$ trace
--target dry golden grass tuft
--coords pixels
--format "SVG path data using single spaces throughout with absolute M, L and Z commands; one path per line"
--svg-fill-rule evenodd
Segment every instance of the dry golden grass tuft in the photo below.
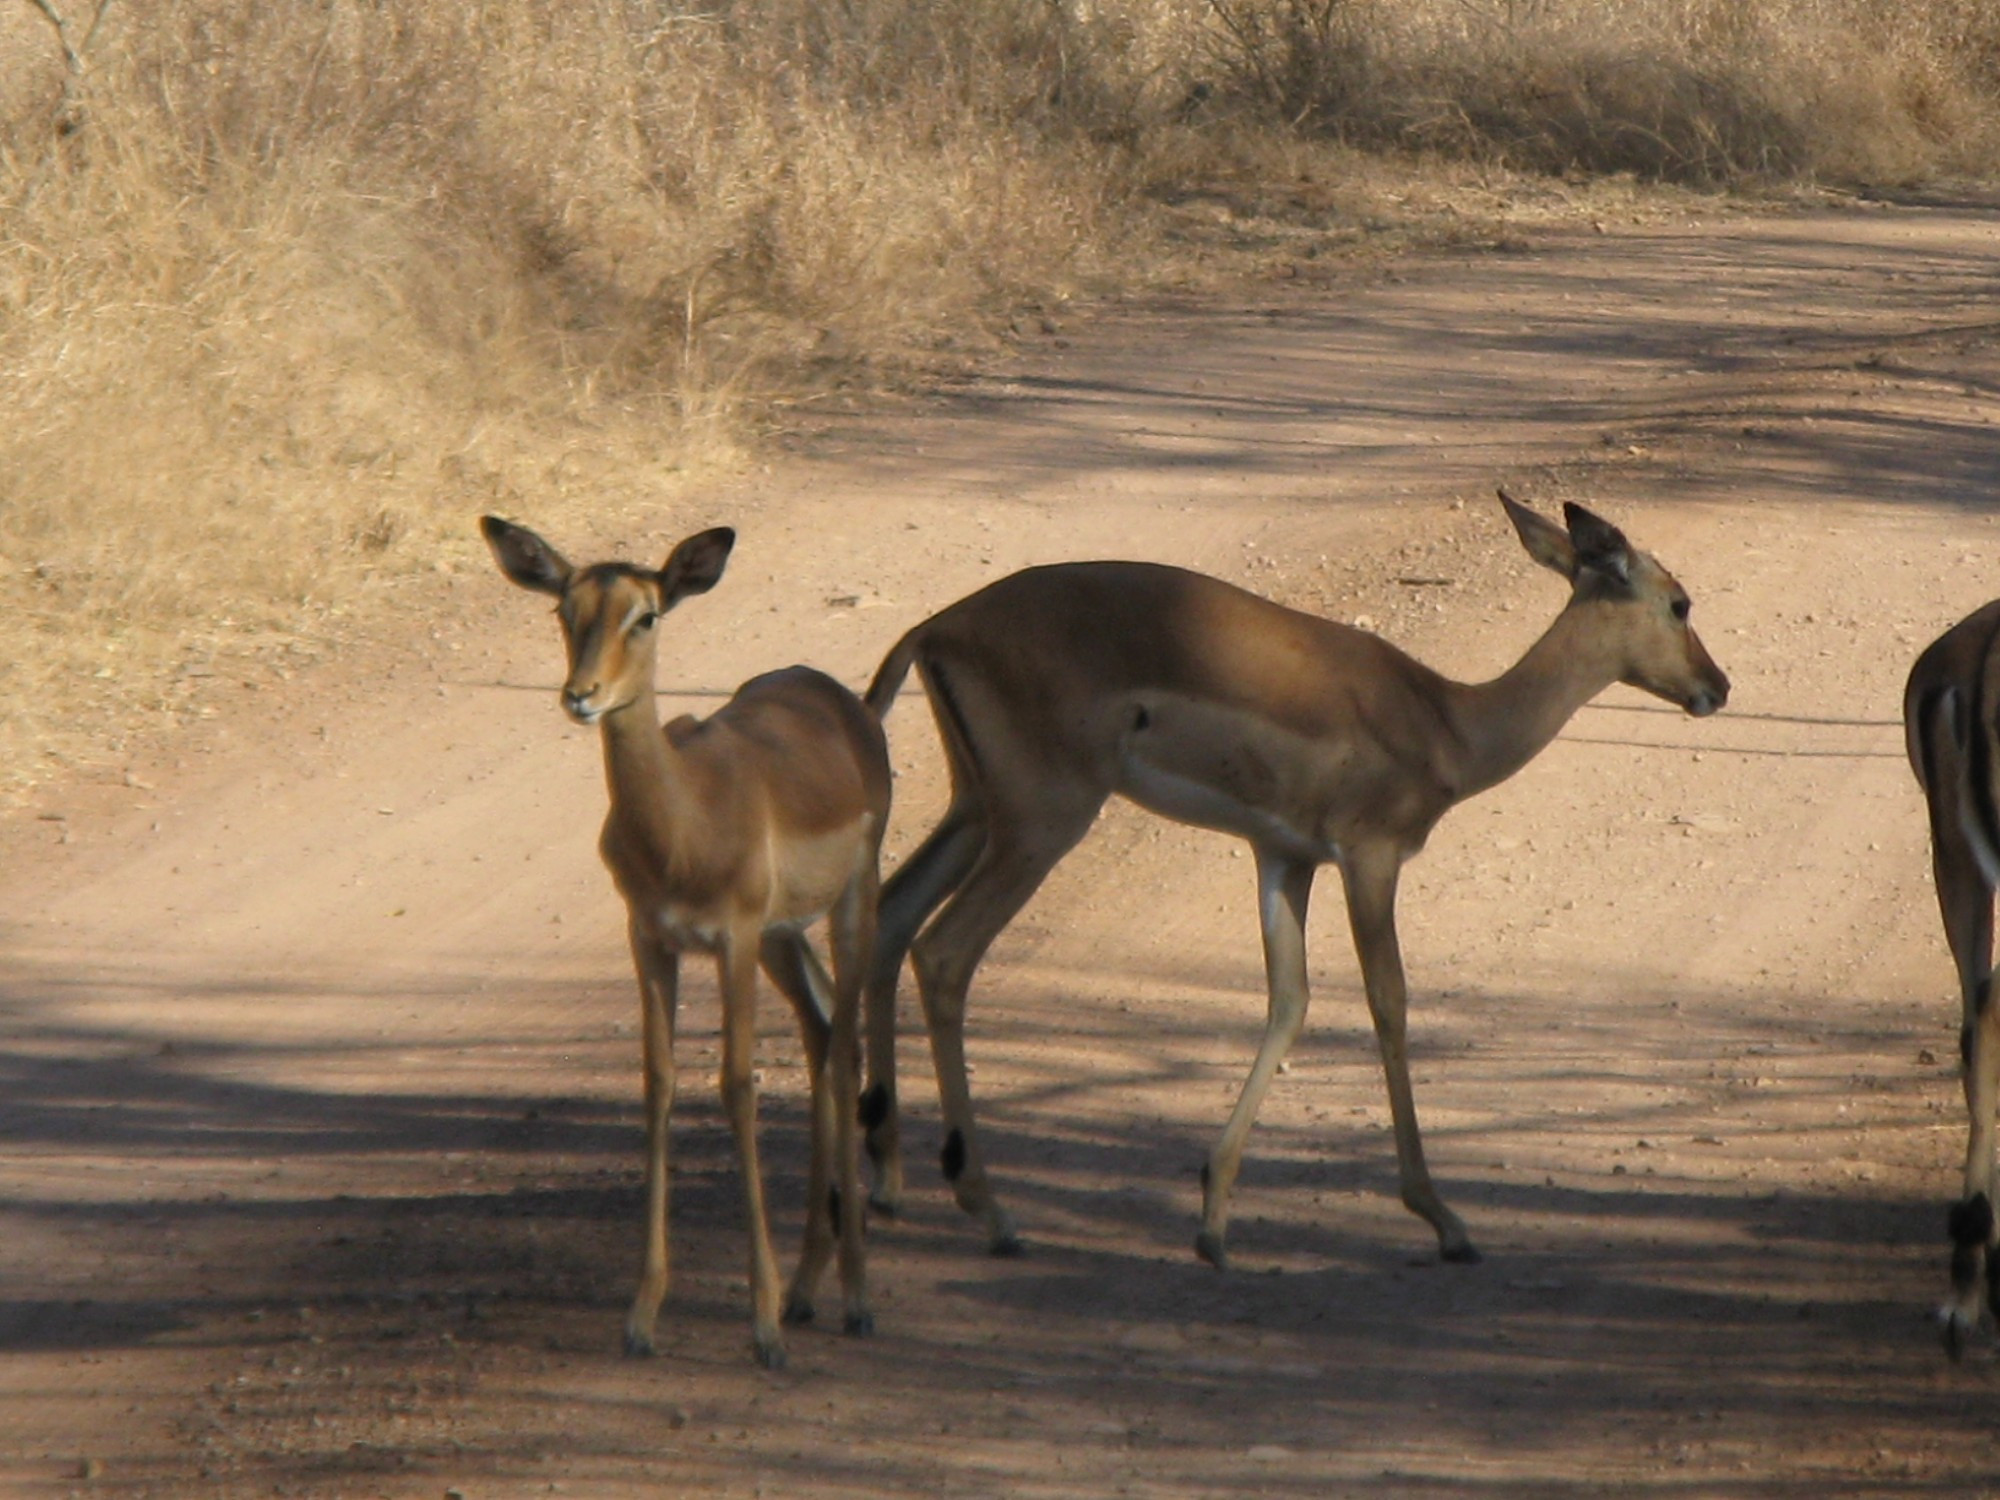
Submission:
M 146 6 L 51 0 L 80 56 L 72 66 L 36 0 L 0 1 L 0 795 L 199 710 L 203 676 L 236 655 L 285 661 L 437 562 L 471 554 L 470 516 L 492 506 L 542 518 L 672 496 L 788 404 L 921 371 L 944 352 L 980 348 L 1014 306 L 1187 271 L 1173 206 L 1215 194 L 1284 234 L 1237 235 L 1256 255 L 1300 237 L 1351 240 L 1389 196 L 1354 144 L 1428 158 L 1433 203 L 1500 167 L 1718 183 L 1770 176 L 1900 182 L 1993 160 L 2000 24 L 1990 0 L 1493 0 L 636 0 L 319 0 L 276 6 L 173 0 Z M 1507 209 L 1461 196 L 1460 215 Z
M 1940 173 L 1986 174 L 2000 139 L 2000 9 L 1983 0 L 1548 0 L 1212 0 L 1211 51 L 1224 98 L 1365 144 L 1482 157 L 1528 171 L 1628 173 L 1692 185 L 1800 178 L 1858 184 L 1900 184 Z

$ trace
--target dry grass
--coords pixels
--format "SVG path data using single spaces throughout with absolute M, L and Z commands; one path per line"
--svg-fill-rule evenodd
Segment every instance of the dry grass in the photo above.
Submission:
M 1894 185 L 1941 173 L 1986 174 L 2000 139 L 2000 8 L 1982 0 L 1530 0 L 1215 0 L 1210 52 L 1224 100 L 1356 142 L 1486 158 L 1528 171 L 1629 172 L 1660 180 L 1702 184 L 1799 179 Z
M 1074 147 L 1012 132 L 1038 71 L 997 5 L 927 6 L 921 35 L 894 35 L 913 7 L 764 4 L 682 17 L 601 0 L 516 0 L 515 4 L 234 6 L 215 0 L 170 0 L 124 31 L 105 29 L 94 68 L 67 100 L 59 54 L 25 3 L 4 18 L 6 150 L 0 169 L 0 783 L 34 780 L 47 753 L 88 754 L 112 714 L 138 724 L 191 712 L 215 656 L 308 647 L 377 583 L 469 545 L 468 517 L 487 505 L 536 514 L 656 493 L 726 456 L 760 403 L 903 369 L 990 310 L 1078 276 L 1116 211 L 1104 161 Z
M 1677 0 L 1648 8 L 1583 0 L 724 0 L 699 7 L 662 0 L 317 0 L 271 7 L 188 0 L 112 9 L 72 70 L 33 0 L 0 1 L 0 792 L 33 783 L 61 760 L 115 758 L 123 738 L 194 712 L 214 658 L 306 651 L 392 583 L 470 549 L 469 516 L 484 506 L 540 516 L 672 494 L 785 404 L 923 369 L 943 351 L 979 347 L 1012 307 L 1159 274 L 1171 247 L 1160 207 L 1227 180 L 1311 235 L 1347 229 L 1359 188 L 1335 140 L 1533 170 L 1617 170 L 1698 183 L 1771 176 L 1897 182 L 1992 160 L 2000 20 L 1985 0 Z

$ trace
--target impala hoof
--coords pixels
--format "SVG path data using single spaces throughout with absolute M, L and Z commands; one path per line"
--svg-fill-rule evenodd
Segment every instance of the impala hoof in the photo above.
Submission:
M 1459 1245 L 1442 1247 L 1440 1252 L 1441 1260 L 1447 1263 L 1468 1265 L 1480 1263 L 1483 1259 L 1482 1255 L 1470 1241 Z
M 1938 1316 L 1943 1345 L 1950 1359 L 1955 1363 L 1961 1362 L 1978 1330 L 1975 1322 L 1965 1317 L 1959 1309 L 1949 1306 L 1939 1309 Z
M 775 1334 L 753 1336 L 753 1351 L 758 1364 L 767 1370 L 774 1371 L 782 1369 L 786 1365 L 787 1354 L 782 1339 Z
M 788 1325 L 802 1325 L 811 1323 L 816 1315 L 813 1302 L 805 1296 L 794 1294 L 787 1297 L 781 1312 L 781 1320 Z
M 871 1311 L 849 1312 L 844 1321 L 844 1332 L 854 1337 L 871 1337 L 875 1331 L 875 1323 Z
M 656 1348 L 650 1332 L 628 1327 L 624 1332 L 623 1347 L 625 1356 L 635 1358 L 650 1358 L 655 1356 Z
M 1219 1271 L 1226 1271 L 1228 1267 L 1228 1256 L 1221 1233 L 1203 1229 L 1197 1235 L 1194 1242 L 1195 1251 L 1201 1259 Z
M 1026 1248 L 1010 1215 L 996 1206 L 991 1206 L 983 1213 L 988 1233 L 988 1253 L 999 1258 L 1013 1258 L 1026 1254 Z M 980 1212 L 975 1207 L 969 1211 Z

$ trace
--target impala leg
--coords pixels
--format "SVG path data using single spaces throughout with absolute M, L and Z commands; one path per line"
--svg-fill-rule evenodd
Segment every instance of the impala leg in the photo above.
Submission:
M 645 1230 L 641 1279 L 624 1327 L 625 1352 L 636 1356 L 653 1354 L 655 1321 L 669 1283 L 668 1220 L 668 1131 L 676 1084 L 673 1044 L 677 1002 L 678 954 L 658 944 L 635 923 L 630 927 L 630 940 L 638 979 L 642 1012 L 642 1065 L 646 1127 Z
M 721 1093 L 737 1145 L 749 1236 L 749 1277 L 753 1310 L 753 1336 L 756 1358 L 767 1368 L 782 1367 L 786 1355 L 779 1327 L 779 1278 L 770 1240 L 758 1145 L 754 1078 L 756 937 L 752 935 L 726 938 L 718 962 L 723 1008 L 723 1051 Z
M 862 1336 L 874 1332 L 867 1296 L 859 1147 L 859 1032 L 863 979 L 874 947 L 879 889 L 878 867 L 872 855 L 835 904 L 829 920 L 834 979 L 829 1070 L 836 1188 L 828 1197 L 839 1242 L 840 1273 L 844 1299 L 844 1330 Z
M 866 1148 L 875 1172 L 870 1205 L 887 1216 L 896 1213 L 903 1189 L 896 1069 L 896 997 L 901 968 L 914 938 L 935 909 L 960 885 L 974 864 L 985 841 L 985 828 L 969 810 L 955 804 L 937 827 L 881 888 L 878 925 L 868 972 L 865 1002 L 869 1083 L 860 1100 L 860 1119 L 866 1130 Z
M 1982 1299 L 1988 1312 L 2000 1317 L 2000 1230 L 1995 1211 L 1995 1112 L 2000 1096 L 2000 1012 L 1991 1001 L 1991 981 L 1982 988 L 1977 1013 L 1968 1024 L 1965 1089 L 1970 1120 L 1964 1180 L 1966 1193 L 1951 1215 L 1955 1304 L 1951 1318 L 1954 1349 L 1978 1324 Z
M 1256 854 L 1260 912 L 1267 976 L 1268 1003 L 1265 1033 L 1247 1080 L 1221 1138 L 1203 1169 L 1203 1221 L 1195 1242 L 1198 1255 L 1219 1269 L 1225 1268 L 1229 1194 L 1237 1177 L 1249 1133 L 1276 1071 L 1302 1029 L 1308 1005 L 1304 928 L 1315 867 L 1310 863 L 1284 860 L 1261 850 Z
M 1952 1300 L 1940 1311 L 1946 1344 L 1956 1359 L 1981 1323 L 1982 1304 L 2000 1304 L 2000 1255 L 1995 1254 L 1996 1226 L 1994 1204 L 1996 1073 L 2000 1073 L 2000 1014 L 1992 995 L 1993 897 L 1968 850 L 1959 850 L 1957 858 L 1946 857 L 1944 841 L 1957 830 L 1934 829 L 1934 877 L 1947 937 L 1958 972 L 1962 998 L 1961 1054 L 1969 1127 L 1961 1200 L 1951 1208 L 1948 1224 L 1952 1245 Z
M 1384 1070 L 1396 1141 L 1402 1202 L 1434 1227 L 1445 1261 L 1476 1262 L 1480 1257 L 1460 1219 L 1442 1202 L 1429 1177 L 1422 1148 L 1409 1074 L 1406 1041 L 1407 990 L 1393 912 L 1401 863 L 1400 851 L 1387 847 L 1351 850 L 1341 859 L 1350 921 Z
M 964 1049 L 964 1013 L 970 980 L 991 942 L 1024 905 L 1059 860 L 1089 828 L 1095 805 L 1082 810 L 1068 809 L 1058 822 L 1046 808 L 1037 810 L 1037 820 L 995 817 L 988 822 L 990 835 L 971 873 L 911 948 L 937 1075 L 946 1136 L 941 1165 L 960 1206 L 983 1223 L 993 1255 L 1020 1254 L 1021 1246 L 1012 1218 L 993 1199 L 974 1125 Z
M 804 1323 L 813 1319 L 816 1288 L 832 1253 L 835 1215 L 829 1195 L 833 1189 L 834 1099 L 827 1085 L 830 1028 L 826 1018 L 834 1004 L 831 983 L 803 935 L 788 931 L 766 931 L 760 942 L 760 960 L 767 975 L 791 1004 L 798 1017 L 809 1069 L 811 1126 L 805 1235 L 800 1260 L 782 1307 L 783 1322 Z

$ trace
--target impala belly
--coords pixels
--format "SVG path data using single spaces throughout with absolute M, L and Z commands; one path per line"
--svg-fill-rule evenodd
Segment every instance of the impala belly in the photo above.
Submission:
M 1197 781 L 1140 764 L 1128 763 L 1126 778 L 1119 789 L 1135 803 L 1178 822 L 1240 835 L 1255 845 L 1292 858 L 1324 863 L 1339 859 L 1338 846 L 1303 833 L 1268 810 L 1249 807 Z
M 845 823 L 807 834 L 771 828 L 759 857 L 753 854 L 750 862 L 764 867 L 760 876 L 732 863 L 705 869 L 680 867 L 666 880 L 648 859 L 624 849 L 614 827 L 608 827 L 602 855 L 622 896 L 658 937 L 682 951 L 716 952 L 722 947 L 726 935 L 748 915 L 759 928 L 801 929 L 827 913 L 863 867 L 856 862 L 872 854 L 875 816 L 866 812 Z M 746 913 L 741 902 L 745 896 L 757 904 Z
M 648 914 L 656 935 L 673 948 L 685 951 L 712 953 L 719 951 L 723 945 L 724 927 L 714 912 L 696 910 L 677 903 L 662 903 L 650 907 Z
M 1289 858 L 1331 863 L 1358 840 L 1390 839 L 1409 856 L 1422 847 L 1431 828 L 1453 798 L 1427 765 L 1399 755 L 1364 723 L 1337 725 L 1318 735 L 1307 735 L 1235 706 L 1150 693 L 1120 704 L 1116 756 L 1117 789 L 1144 807 L 1180 821 L 1242 836 L 1267 851 Z
M 1284 857 L 1325 862 L 1339 858 L 1338 844 L 1319 816 L 1327 806 L 1322 773 L 1339 766 L 1337 749 L 1330 769 L 1322 748 L 1254 717 L 1220 710 L 1212 705 L 1152 695 L 1122 706 L 1123 730 L 1118 739 L 1118 790 L 1143 807 L 1175 820 L 1238 835 Z
M 873 814 L 863 814 L 851 822 L 808 835 L 781 829 L 773 829 L 769 864 L 776 873 L 764 919 L 767 926 L 804 926 L 827 912 L 857 875 L 857 850 L 872 850 Z

